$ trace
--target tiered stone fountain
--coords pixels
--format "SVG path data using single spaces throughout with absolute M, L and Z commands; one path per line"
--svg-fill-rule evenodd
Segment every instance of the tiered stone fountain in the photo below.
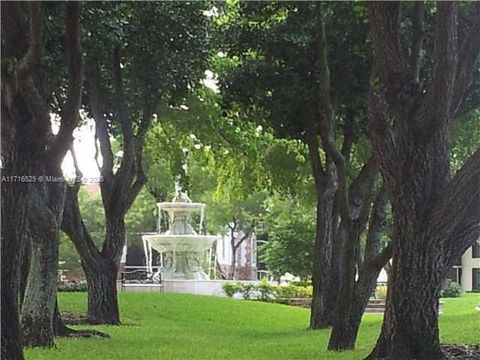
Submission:
M 209 235 L 202 235 L 205 204 L 192 202 L 188 197 L 186 193 L 181 192 L 177 186 L 177 194 L 171 202 L 167 202 L 157 203 L 158 210 L 158 233 L 146 234 L 142 236 L 146 259 L 147 269 L 154 278 L 161 278 L 162 280 L 209 280 L 210 278 L 202 267 L 202 263 L 205 263 L 206 253 L 210 252 L 209 261 L 211 261 L 211 250 L 214 243 L 221 237 Z M 154 274 L 152 268 L 152 248 L 160 253 L 160 269 Z M 200 217 L 198 224 L 198 231 L 195 231 L 192 225 L 192 214 L 198 213 Z M 161 230 L 161 224 L 165 213 L 167 214 L 168 224 L 168 230 L 162 233 Z

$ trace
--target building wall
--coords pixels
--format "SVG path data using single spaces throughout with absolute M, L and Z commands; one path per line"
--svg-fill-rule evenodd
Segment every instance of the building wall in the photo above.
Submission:
M 462 255 L 461 262 L 462 269 L 461 282 L 461 286 L 464 291 L 473 291 L 473 281 L 472 270 L 476 268 L 480 270 L 480 258 L 472 258 L 473 250 L 472 252 L 473 247 L 471 247 Z
M 253 235 L 243 241 L 237 250 L 236 255 L 236 274 L 235 276 L 236 280 L 257 280 L 256 253 L 256 238 L 254 233 Z M 221 240 L 217 241 L 216 249 L 217 257 L 217 261 L 224 275 L 229 275 L 231 270 L 232 252 L 229 235 L 224 235 Z M 241 238 L 244 234 L 236 234 L 236 238 Z

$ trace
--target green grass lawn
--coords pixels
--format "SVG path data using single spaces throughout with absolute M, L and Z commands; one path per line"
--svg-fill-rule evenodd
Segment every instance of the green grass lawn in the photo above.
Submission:
M 54 360 L 87 359 L 122 359 L 135 360 L 140 359 L 324 359 L 362 359 L 373 346 L 378 335 L 381 323 L 381 315 L 365 315 L 359 335 L 355 352 L 334 353 L 325 351 L 330 330 L 306 331 L 309 315 L 309 310 L 289 306 L 232 299 L 165 293 L 121 293 L 119 299 L 123 326 L 96 326 L 95 328 L 108 332 L 112 337 L 108 339 L 58 339 L 56 348 L 47 350 L 29 349 L 26 353 L 27 360 L 42 359 Z M 442 342 L 453 343 L 480 343 L 480 314 L 473 309 L 480 301 L 480 294 L 464 294 L 461 298 L 445 299 L 444 312 L 440 317 L 441 335 Z M 86 293 L 61 293 L 60 305 L 63 310 L 84 314 L 86 306 Z

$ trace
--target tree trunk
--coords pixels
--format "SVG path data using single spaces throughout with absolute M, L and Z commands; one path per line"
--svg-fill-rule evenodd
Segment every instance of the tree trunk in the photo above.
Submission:
M 358 236 L 360 232 L 356 229 L 345 229 L 347 237 L 345 244 L 343 260 L 342 277 L 335 314 L 335 318 L 333 322 L 333 328 L 328 347 L 329 350 L 338 350 L 343 346 L 349 346 L 346 348 L 354 348 L 354 343 L 355 335 L 352 344 L 352 339 L 351 332 L 354 331 L 355 324 L 351 323 L 350 315 L 352 314 L 355 307 L 355 280 L 357 256 L 359 242 Z M 355 227 L 352 223 L 349 227 Z
M 92 324 L 101 324 L 120 325 L 120 320 L 117 296 L 117 278 L 118 264 L 102 259 L 97 259 L 97 262 L 88 263 L 82 262 L 87 281 L 88 293 L 88 313 L 87 311 L 88 322 Z
M 345 241 L 342 277 L 334 323 L 328 346 L 329 350 L 341 351 L 350 349 L 354 349 L 357 336 L 362 317 L 371 295 L 376 285 L 378 275 L 382 267 L 389 259 L 391 255 L 391 246 L 380 252 L 381 246 L 381 239 L 386 223 L 386 202 L 384 189 L 380 189 L 376 197 L 371 212 L 364 254 L 364 260 L 358 267 L 358 277 L 356 281 L 357 267 L 359 259 L 360 234 L 365 222 L 364 215 L 360 215 L 358 220 L 351 222 L 347 225 L 342 222 L 344 234 L 347 238 Z M 364 199 L 363 209 L 360 213 L 367 210 L 370 206 L 370 196 Z
M 237 249 L 234 244 L 232 247 L 232 257 L 230 271 L 229 279 L 232 280 L 236 279 L 235 278 L 236 266 L 236 253 Z
M 1 354 L 0 358 L 5 359 L 19 360 L 24 358 L 23 353 L 19 325 L 18 314 L 19 262 L 20 262 L 19 255 L 21 244 L 24 240 L 23 234 L 25 226 L 24 222 L 26 209 L 28 189 L 29 184 L 19 184 L 4 182 L 2 180 L 2 199 L 1 203 L 2 213 L 2 222 L 1 233 L 2 237 L 1 246 L 1 326 Z M 7 176 L 9 171 L 3 168 L 2 176 Z
M 82 219 L 78 202 L 78 183 L 77 186 L 68 187 L 65 202 L 65 208 L 62 225 L 62 229 L 72 241 L 81 259 L 82 267 L 86 277 L 88 292 L 88 307 L 87 314 L 88 322 L 95 324 L 109 324 L 116 325 L 120 324 L 119 311 L 117 297 L 117 281 L 119 261 L 125 240 L 125 227 L 122 215 L 106 213 L 106 238 L 102 252 L 97 249 Z
M 318 329 L 330 327 L 332 323 L 335 306 L 336 290 L 336 284 L 332 284 L 332 273 L 331 268 L 333 235 L 334 229 L 333 209 L 335 194 L 335 187 L 332 180 L 327 187 L 322 197 L 318 197 L 317 204 L 316 237 L 315 244 L 315 252 L 312 276 L 313 293 L 312 297 L 310 323 L 310 329 Z
M 389 281 L 389 286 L 385 317 L 382 328 L 382 332 L 377 344 L 368 359 L 444 359 L 445 357 L 441 350 L 439 342 L 438 313 L 438 300 L 443 280 L 444 266 L 438 263 L 439 253 L 438 249 L 430 249 L 430 251 L 418 251 L 418 246 L 413 245 L 417 241 L 413 240 L 409 250 L 396 245 L 394 252 L 392 277 Z
M 33 347 L 39 346 L 49 347 L 54 345 L 54 314 L 56 302 L 58 263 L 58 249 L 60 222 L 62 217 L 65 193 L 65 186 L 63 182 L 57 183 L 35 183 L 31 192 L 29 203 L 28 225 L 30 240 L 30 269 L 23 299 L 21 315 L 21 326 L 25 345 Z M 61 174 L 57 168 L 55 172 L 51 171 L 45 173 L 53 176 Z

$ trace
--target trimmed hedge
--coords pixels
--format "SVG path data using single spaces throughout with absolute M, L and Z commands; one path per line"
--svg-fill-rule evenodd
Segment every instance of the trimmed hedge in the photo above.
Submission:
M 228 297 L 232 297 L 236 294 L 241 294 L 244 299 L 255 299 L 263 301 L 269 301 L 278 298 L 312 298 L 313 289 L 311 285 L 303 286 L 292 284 L 284 286 L 273 285 L 263 278 L 258 284 L 244 283 L 239 282 L 233 283 L 225 283 L 222 287 L 224 292 Z

